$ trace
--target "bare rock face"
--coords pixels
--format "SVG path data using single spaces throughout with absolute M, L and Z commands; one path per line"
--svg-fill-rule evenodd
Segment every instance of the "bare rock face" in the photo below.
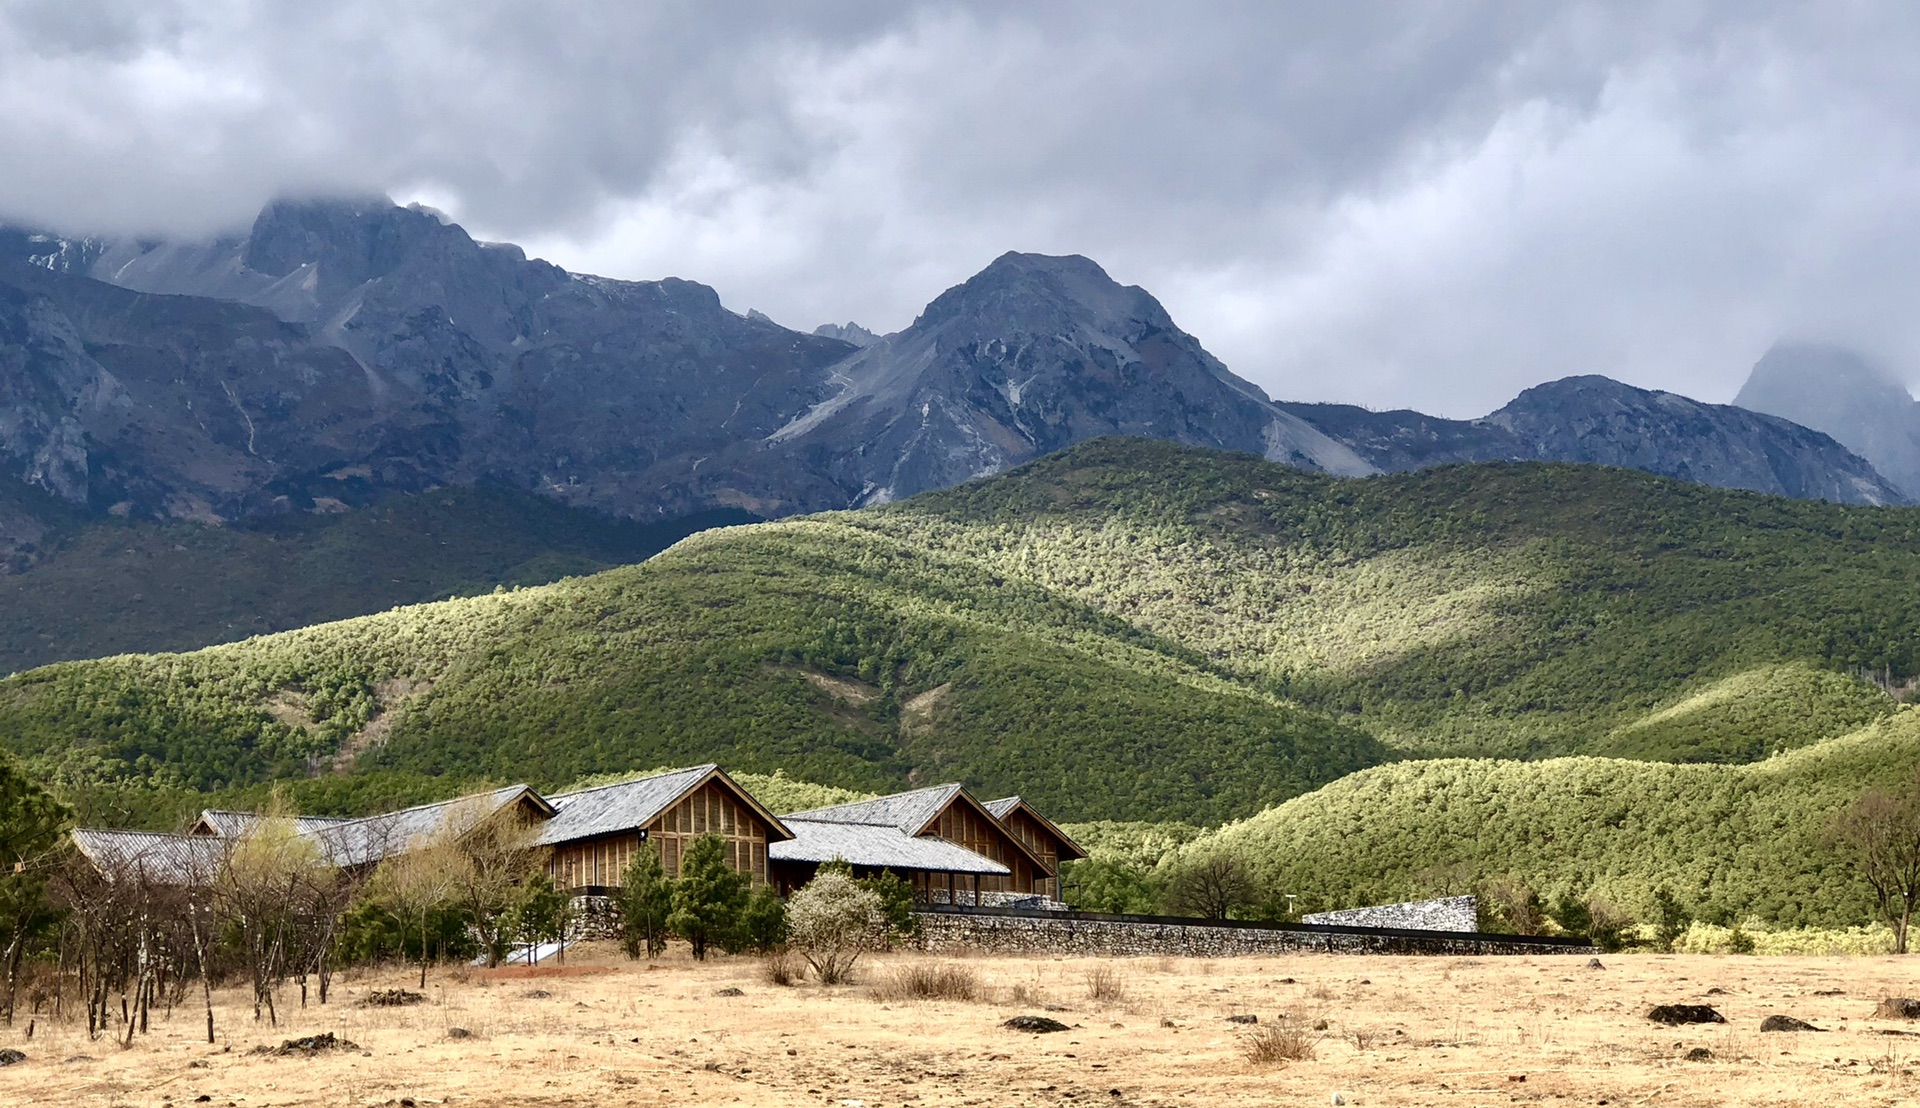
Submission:
M 1786 420 L 1733 406 L 1706 404 L 1667 392 L 1638 389 L 1602 376 L 1571 377 L 1529 389 L 1503 408 L 1478 420 L 1447 420 L 1408 411 L 1375 412 L 1342 405 L 1281 405 L 1327 434 L 1349 444 L 1365 460 L 1384 471 L 1402 471 L 1440 464 L 1486 461 L 1554 461 L 1627 467 L 1713 486 L 1853 504 L 1899 504 L 1910 499 L 1867 461 L 1825 434 Z
M 508 245 L 481 243 L 436 213 L 375 197 L 271 203 L 243 235 L 192 243 L 57 238 L 0 229 L 0 481 L 29 494 L 0 496 L 0 568 L 34 556 L 60 511 L 220 522 L 264 514 L 338 510 L 444 485 L 498 484 L 618 516 L 651 521 L 725 507 L 767 516 L 883 502 L 1000 471 L 1090 438 L 1122 433 L 1241 451 L 1332 474 L 1361 475 L 1456 461 L 1545 459 L 1631 466 L 1712 484 L 1866 504 L 1901 499 L 1868 465 L 1828 438 L 1779 419 L 1584 377 L 1539 387 L 1481 421 L 1275 402 L 1214 358 L 1143 289 L 1119 285 L 1089 259 L 1010 253 L 934 300 L 910 328 L 881 338 L 849 322 L 805 334 L 726 309 L 712 288 L 680 280 L 630 282 L 570 274 Z
M 1883 368 L 1852 351 L 1818 344 L 1778 343 L 1761 358 L 1733 402 L 1740 407 L 1781 417 L 1829 435 L 1872 463 L 1910 501 L 1920 500 L 1920 407 L 1906 387 Z
M 1086 258 L 1008 253 L 973 278 L 936 298 L 910 328 L 869 344 L 834 368 L 838 391 L 768 437 L 769 445 L 823 470 L 853 503 L 884 502 L 1001 471 L 1036 457 L 1102 435 L 1140 435 L 1193 445 L 1246 451 L 1332 473 L 1358 475 L 1375 471 L 1351 450 L 1277 407 L 1257 387 L 1233 375 L 1178 326 L 1145 290 L 1120 285 Z

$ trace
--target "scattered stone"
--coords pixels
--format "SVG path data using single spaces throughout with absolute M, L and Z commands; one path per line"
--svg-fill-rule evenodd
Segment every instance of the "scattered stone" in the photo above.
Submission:
M 1059 1032 L 1068 1030 L 1067 1025 L 1048 1017 L 1035 1015 L 1024 1015 L 1013 1017 L 1003 1022 L 1001 1026 L 1008 1029 L 1037 1034 Z
M 734 997 L 745 996 L 744 991 L 736 987 L 726 987 L 715 991 L 714 995 L 718 997 Z
M 1253 1014 L 1235 1014 L 1225 1017 L 1227 1022 L 1238 1024 L 1258 1024 L 1259 1020 L 1257 1015 Z
M 1705 995 L 1716 996 L 1726 995 L 1726 990 L 1719 987 L 1714 987 L 1707 989 Z
M 318 1034 L 285 1041 L 277 1048 L 262 1046 L 256 1047 L 248 1053 L 281 1056 L 312 1057 L 321 1053 L 336 1050 L 359 1050 L 358 1045 L 348 1040 L 338 1038 L 331 1032 Z
M 1509 1075 L 1506 1080 L 1511 1083 L 1524 1083 L 1527 1079 L 1526 1075 L 1521 1074 L 1519 1075 Z
M 1163 1028 L 1172 1028 L 1176 1027 L 1175 1022 L 1169 1018 L 1162 1017 L 1158 1025 Z
M 1901 1019 L 1920 1019 L 1920 999 L 1901 997 L 1889 997 L 1881 1000 L 1873 1013 L 1874 1018 Z
M 1587 965 L 1587 969 L 1604 969 L 1605 967 L 1601 960 L 1596 957 L 1590 959 Z
M 1284 984 L 1288 985 L 1297 983 L 1295 979 L 1291 977 L 1283 977 L 1276 982 L 1279 984 Z
M 425 1002 L 427 998 L 422 994 L 399 988 L 376 990 L 370 993 L 358 1003 L 362 1007 L 395 1007 L 416 1005 Z
M 26 1061 L 26 1055 L 18 1050 L 10 1049 L 0 1049 L 0 1067 L 9 1066 Z
M 1648 1013 L 1647 1018 L 1657 1023 L 1671 1026 L 1684 1024 L 1725 1023 L 1726 1018 L 1709 1005 L 1672 1004 L 1655 1006 Z
M 1822 1030 L 1806 1022 L 1793 1017 L 1777 1014 L 1766 1017 L 1762 1022 L 1760 1028 L 1761 1032 L 1817 1032 Z
M 1818 997 L 1828 997 L 1841 996 L 1845 995 L 1844 990 L 1834 989 L 1816 990 L 1811 995 Z
M 1314 1022 L 1313 1026 L 1313 1030 L 1320 1031 L 1325 1031 L 1329 1029 L 1330 1025 L 1326 1019 L 1319 1019 Z
M 202 1094 L 195 1097 L 194 1099 L 196 1103 L 211 1102 L 211 1096 L 207 1094 Z
M 1346 1101 L 1343 1095 L 1338 1092 L 1333 1092 L 1330 1097 L 1330 1104 L 1337 1107 L 1345 1105 Z
M 1684 1058 L 1688 1061 L 1700 1062 L 1712 1060 L 1713 1054 L 1710 1049 L 1703 1047 L 1695 1047 L 1687 1052 Z
M 81 1054 L 77 1054 L 62 1059 L 63 1064 L 79 1064 L 97 1061 L 97 1057 Z
M 473 1032 L 467 1028 L 457 1027 L 450 1027 L 447 1032 L 447 1038 L 454 1040 L 465 1040 L 473 1037 Z
M 546 999 L 551 997 L 552 995 L 549 991 L 541 989 L 533 989 L 527 991 L 522 994 L 523 997 L 529 999 Z

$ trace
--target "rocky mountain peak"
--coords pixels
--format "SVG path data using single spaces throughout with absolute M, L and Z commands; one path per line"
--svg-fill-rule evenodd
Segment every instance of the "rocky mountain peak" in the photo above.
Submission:
M 1911 500 L 1920 501 L 1920 408 L 1907 388 L 1891 372 L 1854 351 L 1829 345 L 1784 342 L 1776 344 L 1758 361 L 1734 401 L 1738 406 L 1784 418 L 1826 433 L 1868 460 Z

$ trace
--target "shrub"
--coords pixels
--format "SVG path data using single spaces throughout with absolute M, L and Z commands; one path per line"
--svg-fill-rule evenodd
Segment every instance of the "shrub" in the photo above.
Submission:
M 1096 1003 L 1117 1004 L 1126 1001 L 1128 992 L 1124 979 L 1115 966 L 1102 964 L 1091 967 L 1086 974 L 1086 989 L 1088 998 Z
M 1510 875 L 1501 875 L 1482 881 L 1478 893 L 1479 928 L 1486 932 L 1525 935 L 1539 935 L 1544 928 L 1546 915 L 1537 891 L 1524 879 Z
M 848 979 L 860 955 L 875 948 L 883 937 L 886 924 L 879 896 L 840 871 L 823 868 L 808 884 L 793 895 L 787 906 L 790 945 L 804 957 L 824 985 L 838 984 Z
M 804 964 L 787 951 L 779 951 L 766 957 L 762 964 L 762 977 L 769 984 L 788 988 L 798 983 L 804 975 Z
M 897 967 L 872 989 L 875 999 L 886 1001 L 925 999 L 971 1001 L 982 999 L 987 992 L 973 969 L 962 965 L 917 962 Z
M 1245 1036 L 1242 1049 L 1249 1061 L 1262 1065 L 1281 1065 L 1295 1061 L 1309 1061 L 1315 1058 L 1317 1045 L 1322 1036 L 1311 1034 L 1303 1028 L 1278 1025 L 1260 1025 Z

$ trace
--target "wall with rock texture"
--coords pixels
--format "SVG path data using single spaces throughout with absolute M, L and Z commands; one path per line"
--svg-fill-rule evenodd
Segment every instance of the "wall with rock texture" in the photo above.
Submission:
M 1467 895 L 1309 914 L 1301 917 L 1304 924 L 1356 927 L 1371 927 L 1442 931 L 1472 932 L 1477 930 L 1477 897 Z
M 925 911 L 918 914 L 923 948 L 934 952 L 955 950 L 1023 954 L 1187 956 L 1210 957 L 1298 952 L 1387 953 L 1464 955 L 1590 953 L 1595 949 L 1582 943 L 1439 931 L 1421 932 L 1331 928 L 1240 926 L 1176 921 L 1150 917 L 1131 920 L 1113 918 L 1091 919 L 1082 914 L 1003 914 L 974 911 Z

